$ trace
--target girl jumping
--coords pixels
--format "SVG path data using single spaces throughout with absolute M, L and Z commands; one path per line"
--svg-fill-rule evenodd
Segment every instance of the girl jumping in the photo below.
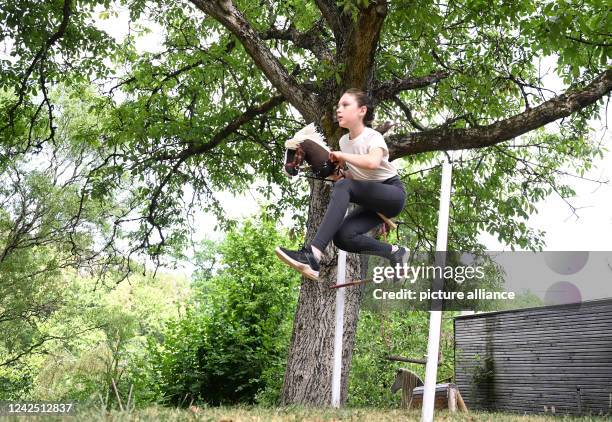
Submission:
M 275 253 L 284 262 L 312 280 L 318 280 L 319 264 L 326 247 L 332 239 L 337 247 L 348 252 L 380 256 L 389 259 L 392 266 L 405 263 L 408 257 L 408 250 L 404 247 L 381 242 L 365 234 L 384 221 L 376 213 L 380 213 L 389 218 L 398 215 L 402 210 L 406 196 L 405 189 L 393 164 L 389 162 L 389 151 L 383 136 L 378 132 L 368 126 L 372 122 L 374 115 L 372 101 L 365 93 L 357 89 L 349 89 L 341 97 L 337 107 L 337 118 L 339 126 L 349 130 L 339 139 L 340 151 L 330 152 L 330 160 L 339 162 L 340 169 L 346 164 L 348 171 L 335 182 L 329 204 L 322 222 L 312 242 L 296 252 L 278 246 Z M 345 217 L 350 202 L 360 205 Z

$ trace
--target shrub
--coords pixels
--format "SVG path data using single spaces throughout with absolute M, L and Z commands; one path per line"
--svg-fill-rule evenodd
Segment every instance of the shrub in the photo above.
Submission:
M 196 273 L 205 278 L 195 280 L 199 292 L 185 316 L 167 325 L 164 341 L 152 347 L 154 371 L 157 377 L 158 386 L 166 401 L 174 405 L 188 405 L 192 402 L 204 402 L 212 405 L 255 402 L 257 392 L 279 377 L 269 374 L 272 367 L 274 372 L 282 370 L 290 334 L 292 316 L 297 295 L 298 274 L 285 266 L 273 255 L 274 246 L 288 241 L 277 230 L 274 223 L 260 219 L 246 222 L 240 227 L 229 232 L 219 248 L 222 266 L 215 272 L 200 271 Z M 205 253 L 200 255 L 211 259 L 215 254 Z

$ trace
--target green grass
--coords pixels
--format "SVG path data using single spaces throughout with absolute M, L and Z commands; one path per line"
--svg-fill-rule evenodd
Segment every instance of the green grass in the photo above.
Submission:
M 5 417 L 2 421 L 65 421 L 70 420 L 94 422 L 99 421 L 184 421 L 239 422 L 322 421 L 374 421 L 379 422 L 418 421 L 420 417 L 420 410 L 405 411 L 396 409 L 349 408 L 340 409 L 296 407 L 279 408 L 243 407 L 230 407 L 196 408 L 192 410 L 157 407 L 150 407 L 129 412 L 114 411 L 110 412 L 103 412 L 99 409 L 82 410 L 73 416 L 33 416 L 29 417 L 19 416 Z M 436 411 L 435 416 L 435 421 L 467 421 L 471 422 L 490 421 L 509 421 L 513 422 L 526 421 L 542 422 L 547 421 L 602 421 L 610 419 L 603 417 L 581 417 L 532 415 L 526 416 L 503 413 L 492 413 L 471 411 L 467 414 L 456 413 L 452 414 L 447 411 Z

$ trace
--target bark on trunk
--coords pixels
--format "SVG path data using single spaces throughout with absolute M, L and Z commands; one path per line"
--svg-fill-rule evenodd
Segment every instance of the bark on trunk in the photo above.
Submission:
M 294 321 L 293 333 L 289 353 L 282 394 L 282 404 L 299 404 L 321 406 L 329 406 L 331 402 L 331 386 L 333 362 L 333 344 L 335 324 L 335 303 L 336 291 L 328 288 L 336 282 L 337 268 L 337 250 L 332 243 L 326 248 L 318 283 L 303 278 Z M 341 404 L 345 404 L 348 394 L 348 376 L 351 364 L 359 311 L 359 305 L 362 288 L 346 288 L 345 293 L 345 311 L 342 359 Z M 331 186 L 322 186 L 323 182 L 315 181 L 311 186 L 312 193 L 309 212 L 307 242 L 313 238 L 326 210 L 331 190 Z M 360 256 L 353 254 L 347 254 L 347 281 L 360 278 Z

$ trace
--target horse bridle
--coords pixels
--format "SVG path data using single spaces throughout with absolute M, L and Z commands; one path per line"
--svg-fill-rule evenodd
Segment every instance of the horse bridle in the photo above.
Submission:
M 310 165 L 310 169 L 315 177 L 305 175 L 305 177 L 312 178 L 320 180 L 326 180 L 327 177 L 332 174 L 340 174 L 341 170 L 334 165 L 331 161 L 327 160 L 327 161 L 319 165 Z M 302 147 L 298 145 L 295 150 L 295 153 L 292 162 L 284 164 L 286 169 L 293 169 L 298 171 L 304 160 L 306 155 L 306 153 Z
M 295 152 L 294 157 L 292 162 L 284 164 L 286 169 L 290 169 L 289 168 L 293 169 L 297 171 L 301 165 L 305 157 L 305 152 L 302 147 L 298 145 L 295 150 Z

